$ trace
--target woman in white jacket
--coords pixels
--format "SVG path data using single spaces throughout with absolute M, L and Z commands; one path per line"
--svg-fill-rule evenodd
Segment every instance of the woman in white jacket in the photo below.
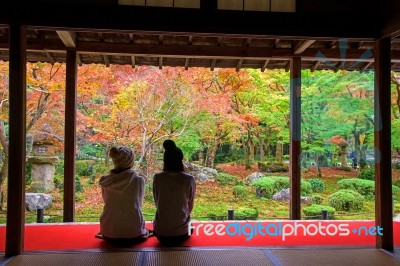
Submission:
M 132 168 L 134 161 L 134 153 L 130 148 L 122 146 L 123 147 L 112 147 L 109 154 L 113 161 L 114 167 L 109 173 L 101 177 L 99 183 L 101 186 L 104 203 L 103 211 L 100 217 L 100 233 L 96 237 L 115 242 L 138 242 L 146 240 L 149 236 L 149 232 L 145 227 L 145 222 L 142 213 L 142 205 L 144 197 L 145 185 L 144 178 L 137 174 Z

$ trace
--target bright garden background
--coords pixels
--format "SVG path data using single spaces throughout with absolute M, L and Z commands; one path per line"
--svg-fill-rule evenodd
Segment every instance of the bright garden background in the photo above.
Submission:
M 120 66 L 84 65 L 78 70 L 78 107 L 77 132 L 78 152 L 76 156 L 76 221 L 97 221 L 103 207 L 98 179 L 113 166 L 106 154 L 111 145 L 127 145 L 134 149 L 136 156 L 136 168 L 147 180 L 143 213 L 147 220 L 152 220 L 155 210 L 151 193 L 152 175 L 162 168 L 162 141 L 168 138 L 174 139 L 184 152 L 186 163 L 217 174 L 199 179 L 193 217 L 199 220 L 226 219 L 227 209 L 234 209 L 237 219 L 289 219 L 289 201 L 276 199 L 289 187 L 288 168 L 289 122 L 289 73 L 283 70 L 244 70 L 189 68 L 166 68 Z M 302 194 L 305 198 L 302 207 L 304 219 L 319 219 L 322 209 L 327 209 L 331 219 L 374 219 L 374 195 L 373 102 L 374 72 L 319 71 L 311 72 L 305 69 L 302 73 Z M 60 159 L 56 166 L 54 180 L 53 203 L 45 212 L 45 222 L 62 222 L 64 106 L 65 98 L 65 65 L 37 63 L 27 66 L 27 157 L 32 153 L 32 144 L 45 128 L 50 128 L 55 140 L 56 154 Z M 0 61 L 0 134 L 1 154 L 0 184 L 1 190 L 0 209 L 3 215 L 7 209 L 5 201 L 8 163 L 8 115 L 8 64 Z M 399 158 L 400 140 L 400 74 L 392 73 L 392 144 L 394 211 L 397 216 L 400 212 L 400 162 Z M 26 176 L 27 192 L 31 191 L 31 164 L 27 163 Z M 37 214 L 27 211 L 26 222 L 34 222 Z M 357 158 L 357 168 L 352 167 L 353 158 Z

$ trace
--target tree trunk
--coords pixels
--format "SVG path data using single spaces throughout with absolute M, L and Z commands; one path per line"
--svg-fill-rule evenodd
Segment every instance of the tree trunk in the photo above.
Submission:
M 347 155 L 348 151 L 347 150 L 347 146 L 343 145 L 344 146 L 340 146 L 340 155 L 341 163 L 342 167 L 346 167 L 347 165 Z
M 264 161 L 265 159 L 265 155 L 264 148 L 265 144 L 263 139 L 260 136 L 259 141 L 260 139 L 259 145 L 259 149 L 260 161 Z
M 279 142 L 277 142 L 276 147 L 276 161 L 278 162 L 282 162 L 283 158 L 283 143 Z
M 317 177 L 321 178 L 322 176 L 321 170 L 320 167 L 319 157 L 318 153 L 315 153 L 315 160 L 317 168 Z
M 213 142 L 211 147 L 209 147 L 207 159 L 206 164 L 207 167 L 213 168 L 214 166 L 214 162 L 216 154 L 218 147 L 218 141 L 216 137 Z
M 203 165 L 204 163 L 204 154 L 203 147 L 201 147 L 198 152 L 199 162 L 200 165 Z
M 111 148 L 109 143 L 107 143 L 105 149 L 105 158 L 104 156 L 105 160 L 105 165 L 108 166 L 109 166 L 109 158 L 110 160 L 109 155 L 110 148 Z

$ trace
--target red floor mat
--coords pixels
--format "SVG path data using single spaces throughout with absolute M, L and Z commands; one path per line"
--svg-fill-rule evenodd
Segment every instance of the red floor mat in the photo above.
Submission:
M 294 229 L 295 221 L 273 221 L 241 222 L 237 223 L 231 221 L 229 222 L 220 222 L 194 223 L 195 229 L 199 228 L 199 235 L 194 235 L 183 245 L 191 247 L 245 246 L 308 246 L 313 245 L 318 246 L 323 245 L 346 246 L 369 245 L 374 246 L 376 241 L 373 235 L 375 229 L 369 229 L 375 226 L 375 221 L 297 221 L 297 235 L 288 235 L 283 238 L 279 231 L 283 229 L 287 233 Z M 25 226 L 25 251 L 54 250 L 108 249 L 113 247 L 102 240 L 95 238 L 95 234 L 99 232 L 99 223 L 70 223 L 68 224 L 30 224 Z M 228 226 L 231 233 L 240 226 L 246 233 L 233 236 L 229 235 L 219 236 L 215 234 L 216 224 L 222 224 L 218 230 L 222 231 L 221 227 Z M 153 237 L 144 242 L 133 246 L 135 248 L 149 248 L 160 247 L 157 238 Z M 262 229 L 261 232 L 269 231 L 270 235 L 260 235 L 259 233 L 250 239 L 250 230 L 254 230 L 254 226 L 261 225 L 270 227 Z M 395 245 L 400 247 L 400 222 L 394 222 L 394 227 Z M 5 232 L 6 227 L 0 225 L 0 252 L 4 252 L 5 244 Z M 333 235 L 341 223 L 343 228 L 348 229 L 348 235 L 340 236 L 339 231 Z M 308 231 L 309 235 L 303 236 L 303 227 Z M 208 230 L 209 233 L 215 233 L 211 236 L 207 236 L 204 230 Z M 151 223 L 147 223 L 147 227 L 151 229 Z M 366 229 L 370 230 L 366 236 Z M 317 227 L 322 226 L 321 231 Z M 329 235 L 325 232 L 327 228 Z M 325 234 L 325 236 L 319 233 L 321 232 Z

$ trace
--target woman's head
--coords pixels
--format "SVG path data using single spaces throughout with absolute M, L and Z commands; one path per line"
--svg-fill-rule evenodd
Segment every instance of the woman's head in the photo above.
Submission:
M 182 161 L 183 159 L 183 154 L 181 149 L 177 147 L 174 141 L 170 140 L 166 140 L 163 142 L 163 146 L 165 150 L 164 155 L 164 171 L 183 171 L 184 169 Z
M 127 169 L 132 167 L 134 162 L 134 155 L 133 151 L 129 147 L 123 146 L 119 147 L 112 147 L 110 150 L 109 155 L 111 158 L 113 162 L 115 170 L 116 169 L 123 170 L 123 169 Z

